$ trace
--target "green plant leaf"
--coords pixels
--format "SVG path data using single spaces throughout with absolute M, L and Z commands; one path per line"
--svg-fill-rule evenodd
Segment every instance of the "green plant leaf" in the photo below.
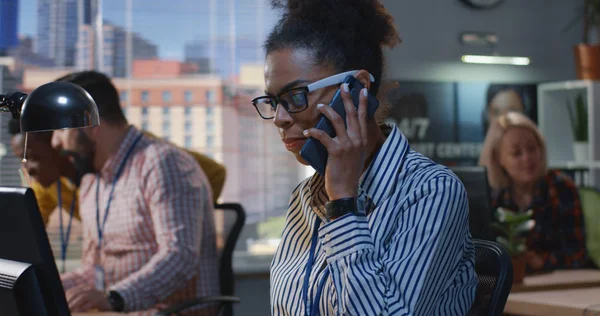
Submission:
M 535 221 L 531 219 L 530 219 L 526 221 L 515 225 L 512 230 L 511 233 L 512 236 L 517 236 L 523 233 L 527 232 L 531 230 L 535 227 Z
M 570 101 L 571 100 L 567 100 L 567 107 L 572 130 L 573 136 L 576 141 L 577 139 L 577 123 L 576 125 L 574 110 Z
M 588 141 L 588 119 L 587 108 L 584 101 L 583 94 L 579 94 L 576 99 L 577 114 L 578 126 L 578 135 L 577 140 L 583 142 Z

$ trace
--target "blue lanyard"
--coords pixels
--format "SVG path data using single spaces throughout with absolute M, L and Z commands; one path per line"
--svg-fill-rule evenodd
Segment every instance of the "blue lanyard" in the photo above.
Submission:
M 321 222 L 320 217 L 315 220 L 313 235 L 311 239 L 311 244 L 308 261 L 305 270 L 305 275 L 303 285 L 302 294 L 304 299 L 305 307 L 305 311 L 306 315 L 317 315 L 319 311 L 318 312 L 318 307 L 323 286 L 325 282 L 329 275 L 329 270 L 326 270 L 324 275 L 319 283 L 315 297 L 311 304 L 313 304 L 312 309 L 309 309 L 309 300 L 308 295 L 309 281 L 314 261 L 315 252 L 318 241 L 318 229 Z
M 59 212 L 59 226 L 61 246 L 62 271 L 63 273 L 66 271 L 65 266 L 67 251 L 70 235 L 75 206 L 75 202 L 77 193 L 76 189 L 73 190 L 72 200 L 69 213 L 70 217 L 68 223 L 66 234 L 64 232 L 62 217 L 63 206 L 62 203 L 62 194 L 60 178 L 57 182 L 57 189 Z
M 96 207 L 97 211 L 96 213 L 98 236 L 98 248 L 100 249 L 102 246 L 103 234 L 106 223 L 108 216 L 111 202 L 112 202 L 115 187 L 118 180 L 128 159 L 133 151 L 136 145 L 142 137 L 143 133 L 136 138 L 127 152 L 120 165 L 116 172 L 110 192 L 103 219 L 101 226 L 100 221 L 99 195 L 99 189 L 100 177 L 98 173 L 96 175 Z

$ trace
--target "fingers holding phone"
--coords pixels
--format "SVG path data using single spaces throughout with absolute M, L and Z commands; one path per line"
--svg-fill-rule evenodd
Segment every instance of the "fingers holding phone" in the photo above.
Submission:
M 327 149 L 328 157 L 325 175 L 325 188 L 330 200 L 357 196 L 358 183 L 366 160 L 368 135 L 367 130 L 368 116 L 361 113 L 367 113 L 367 97 L 362 90 L 358 99 L 358 111 L 347 85 L 343 84 L 340 91 L 346 114 L 345 120 L 331 107 L 322 105 L 318 106 L 318 110 L 330 121 L 334 128 L 336 135 L 333 139 L 326 133 L 316 128 L 307 129 L 304 136 L 316 138 Z

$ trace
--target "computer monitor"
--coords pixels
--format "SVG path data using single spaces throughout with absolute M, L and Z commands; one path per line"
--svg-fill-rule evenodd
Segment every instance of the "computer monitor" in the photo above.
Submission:
M 464 185 L 469 201 L 469 221 L 470 231 L 473 238 L 494 241 L 494 233 L 491 227 L 493 212 L 491 205 L 491 197 L 490 188 L 488 182 L 486 168 L 482 166 L 462 167 L 452 167 L 450 168 L 458 177 Z
M 0 309 L 2 315 L 37 316 L 69 316 L 70 314 L 62 285 L 51 248 L 33 191 L 27 188 L 0 187 Z

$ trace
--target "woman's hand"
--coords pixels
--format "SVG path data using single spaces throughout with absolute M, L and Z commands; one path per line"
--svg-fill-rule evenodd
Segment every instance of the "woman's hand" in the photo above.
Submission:
M 322 143 L 328 152 L 328 158 L 325 175 L 325 188 L 330 201 L 344 198 L 357 197 L 358 185 L 367 157 L 368 142 L 367 107 L 367 90 L 363 89 L 360 94 L 358 109 L 356 109 L 347 84 L 342 84 L 341 93 L 346 113 L 346 126 L 343 118 L 338 115 L 331 107 L 321 104 L 317 105 L 318 110 L 330 120 L 336 132 L 336 137 L 332 138 L 323 131 L 312 127 L 304 132 L 305 137 L 313 137 Z

